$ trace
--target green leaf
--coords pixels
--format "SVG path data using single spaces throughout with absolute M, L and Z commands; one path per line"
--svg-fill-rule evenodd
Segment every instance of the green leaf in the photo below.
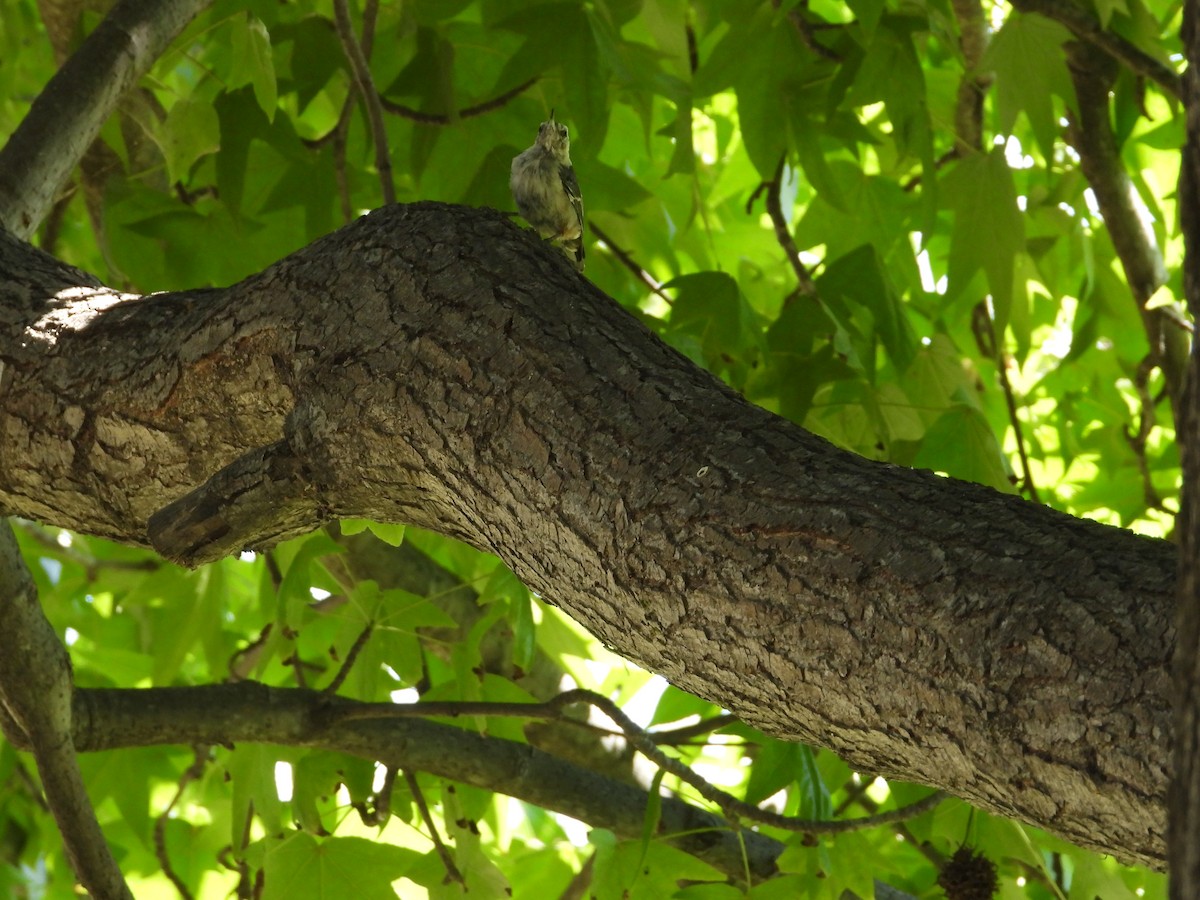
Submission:
M 281 619 L 291 625 L 298 625 L 304 612 L 313 600 L 311 589 L 313 582 L 311 574 L 314 563 L 321 556 L 344 553 L 344 549 L 324 532 L 318 532 L 302 540 L 284 572 L 279 591 Z
M 324 751 L 310 751 L 299 753 L 292 767 L 293 794 L 292 805 L 306 831 L 319 835 L 329 834 L 322 820 L 323 813 L 331 823 L 336 817 L 338 802 L 335 795 L 339 786 L 346 785 L 354 802 L 362 802 L 369 796 L 374 775 L 374 764 L 370 761 L 344 754 Z
M 232 37 L 233 58 L 228 84 L 230 90 L 250 84 L 260 108 L 269 121 L 273 120 L 277 104 L 277 86 L 270 37 L 264 22 L 248 12 L 243 18 L 233 20 Z
M 155 684 L 164 685 L 173 682 L 183 665 L 185 658 L 215 630 L 219 628 L 225 611 L 224 602 L 226 594 L 224 572 L 220 566 L 211 566 L 190 577 L 177 573 L 173 581 L 179 589 L 166 591 L 162 596 L 169 598 L 165 611 L 167 617 L 156 630 L 153 678 Z
M 1039 15 L 1012 12 L 991 42 L 980 63 L 982 72 L 994 71 L 998 126 L 1000 134 L 1011 134 L 1018 114 L 1024 111 L 1046 159 L 1052 158 L 1059 127 L 1053 101 L 1055 95 L 1074 106 L 1074 95 L 1063 51 L 1063 43 L 1072 39 L 1070 33 L 1055 21 Z
M 905 238 L 916 207 L 915 200 L 891 179 L 868 175 L 856 164 L 847 160 L 834 160 L 829 163 L 828 171 L 835 184 L 834 190 L 821 193 L 811 202 L 795 227 L 794 236 L 799 249 L 809 249 L 823 244 L 830 259 L 843 257 L 865 243 L 873 245 L 882 258 L 888 258 Z M 829 199 L 830 193 L 840 199 L 841 206 L 836 205 Z
M 958 162 L 943 178 L 942 195 L 948 200 L 955 215 L 955 225 L 952 231 L 949 258 L 947 299 L 953 299 L 966 289 L 973 275 L 982 270 L 986 273 L 993 298 L 997 332 L 1002 334 L 1007 325 L 1012 302 L 1015 258 L 1024 245 L 1024 222 L 1017 205 L 1017 197 L 1012 173 L 1000 148 L 995 148 L 989 153 L 971 155 Z
M 709 717 L 721 711 L 712 703 L 673 686 L 668 685 L 661 695 L 650 723 L 652 725 L 676 722 L 694 715 L 702 717 Z
M 718 872 L 692 856 L 663 843 L 650 842 L 643 857 L 641 841 L 620 841 L 609 850 L 607 846 L 597 848 L 593 881 L 590 893 L 600 900 L 659 900 L 673 895 L 680 881 L 719 881 L 724 879 Z M 593 830 L 593 844 L 597 844 Z
M 455 96 L 453 75 L 455 50 L 453 44 L 443 38 L 439 31 L 432 27 L 417 28 L 416 41 L 416 50 L 408 63 L 382 93 L 387 99 L 398 100 L 413 98 L 417 99 L 417 109 L 424 112 L 446 114 L 455 109 Z
M 357 900 L 394 900 L 395 894 L 390 883 L 405 874 L 417 856 L 413 851 L 357 837 L 327 837 L 319 840 L 304 832 L 297 832 L 278 842 L 272 841 L 266 851 L 263 864 L 264 876 L 262 900 L 333 900 L 337 898 L 353 897 Z
M 278 796 L 275 779 L 275 765 L 281 754 L 266 745 L 246 744 L 229 751 L 225 758 L 225 767 L 232 783 L 232 797 L 231 840 L 235 853 L 240 852 L 249 833 L 251 816 L 257 816 L 270 834 L 279 831 L 283 822 L 283 805 Z
M 373 521 L 369 523 L 369 527 L 373 534 L 382 541 L 392 547 L 399 547 L 403 543 L 406 530 L 406 526 L 402 524 L 379 523 Z
M 588 13 L 581 4 L 558 2 L 532 5 L 502 20 L 502 27 L 525 36 L 525 41 L 502 72 L 498 83 L 517 84 L 532 75 L 539 75 L 550 69 L 559 69 L 562 75 L 559 87 L 564 102 L 551 101 L 550 105 L 556 105 L 561 120 L 574 122 L 577 126 L 572 135 L 573 149 L 577 138 L 585 153 L 595 153 L 603 144 L 608 125 L 608 69 L 601 57 Z
M 511 616 L 513 632 L 512 653 L 512 664 L 521 672 L 529 672 L 533 664 L 536 647 L 536 626 L 533 619 L 533 597 L 526 591 L 510 600 Z
M 192 167 L 199 158 L 218 151 L 220 144 L 220 126 L 217 112 L 210 102 L 197 101 L 189 97 L 182 97 L 174 104 L 162 124 L 159 139 L 167 167 L 168 178 L 173 182 L 185 182 Z
M 279 44 L 291 43 L 291 69 L 288 88 L 296 92 L 299 108 L 301 112 L 326 88 L 335 72 L 342 71 L 345 64 L 344 52 L 335 32 L 323 16 L 310 15 L 294 23 L 285 23 L 275 28 L 275 38 Z
M 769 738 L 761 738 L 760 742 L 743 798 L 746 802 L 757 805 L 791 783 L 808 748 L 800 744 L 780 741 Z
M 814 750 L 806 745 L 795 745 L 803 751 L 796 756 L 795 780 L 799 794 L 798 815 L 819 820 L 831 819 L 833 814 L 829 791 L 817 766 Z
M 639 865 L 643 864 L 650 849 L 651 843 L 657 834 L 660 826 L 662 805 L 661 788 L 662 780 L 666 773 L 664 769 L 658 769 L 655 774 L 647 790 L 647 804 L 642 824 L 641 845 L 641 858 Z
M 996 439 L 982 414 L 975 408 L 959 404 L 950 408 L 938 418 L 928 430 L 912 463 L 914 467 L 931 469 L 958 478 L 977 482 L 1007 493 L 1013 493 L 1014 489 Z
M 446 881 L 429 891 L 431 900 L 442 898 L 460 900 L 464 895 L 482 900 L 508 900 L 512 895 L 511 887 L 503 872 L 486 853 L 465 796 L 469 792 L 458 786 L 446 785 L 442 797 L 447 836 L 452 842 L 455 863 L 466 882 L 465 886 Z
M 587 213 L 609 210 L 625 211 L 651 197 L 651 193 L 644 188 L 639 182 L 617 168 L 606 165 L 598 160 L 589 158 L 579 163 L 576 167 L 579 180 L 584 193 L 585 209 Z
M 832 263 L 817 282 L 819 294 L 826 307 L 832 311 L 835 319 L 852 333 L 871 343 L 876 339 L 880 340 L 898 371 L 903 372 L 915 356 L 916 342 L 906 311 L 889 283 L 881 260 L 873 247 L 865 245 Z M 875 356 L 868 343 L 860 343 L 860 352 L 869 377 L 874 378 Z
M 761 350 L 763 341 L 760 324 L 756 315 L 740 292 L 736 281 L 722 272 L 700 272 L 678 277 L 662 285 L 665 290 L 676 292 L 667 337 L 677 347 L 687 352 L 691 347 L 705 363 L 715 370 L 725 369 L 739 362 L 752 361 Z

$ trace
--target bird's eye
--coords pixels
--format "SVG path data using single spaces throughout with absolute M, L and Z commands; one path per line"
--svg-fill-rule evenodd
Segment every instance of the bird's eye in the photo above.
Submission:
M 566 139 L 568 132 L 567 127 L 563 125 L 559 125 L 558 130 L 560 138 Z

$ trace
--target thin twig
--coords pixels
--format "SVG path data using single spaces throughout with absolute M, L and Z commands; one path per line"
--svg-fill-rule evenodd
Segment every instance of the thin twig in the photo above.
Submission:
M 799 9 L 792 9 L 787 12 L 788 19 L 795 29 L 804 46 L 818 56 L 830 61 L 839 62 L 843 59 L 842 55 L 817 41 L 811 24 Z M 772 0 L 773 5 L 777 10 L 780 6 L 780 0 Z M 807 13 L 807 2 L 801 4 L 801 8 Z
M 1175 513 L 1164 506 L 1162 499 L 1153 483 L 1146 455 L 1146 446 L 1150 435 L 1156 424 L 1156 403 L 1149 390 L 1150 374 L 1156 366 L 1153 354 L 1145 357 L 1139 364 L 1134 384 L 1139 397 L 1140 409 L 1138 428 L 1136 433 L 1126 426 L 1124 430 L 1125 438 L 1136 458 L 1143 483 L 1144 501 L 1149 508 L 1172 514 Z
M 946 863 L 946 857 L 926 842 L 917 838 L 904 822 L 898 822 L 893 827 L 894 831 L 937 868 L 939 869 Z M 867 792 L 874 779 L 868 775 L 850 789 L 850 797 L 834 811 L 836 816 L 852 804 L 856 804 L 869 814 L 876 814 L 879 806 Z
M 391 807 L 391 800 L 397 769 L 388 765 L 385 769 L 384 781 L 379 791 L 375 792 L 373 807 L 369 808 L 366 803 L 353 803 L 354 807 L 358 812 L 363 823 L 370 827 L 381 826 L 385 824 L 390 815 Z
M 606 246 L 612 253 L 614 257 L 627 268 L 653 292 L 669 303 L 673 300 L 663 289 L 661 284 L 648 272 L 626 251 L 614 242 L 612 238 L 602 229 L 592 221 L 589 226 L 593 232 Z
M 934 163 L 933 167 L 935 172 L 939 170 L 946 164 L 960 157 L 959 149 L 956 147 L 940 155 Z M 903 192 L 911 192 L 922 183 L 923 173 L 917 173 L 902 185 Z
M 367 0 L 364 7 L 363 16 L 363 26 L 360 44 L 365 59 L 369 61 L 372 55 L 376 24 L 379 5 L 379 0 Z
M 532 86 L 540 79 L 535 76 L 487 101 L 462 109 L 453 114 L 430 113 L 414 109 L 380 96 L 381 107 L 386 111 L 423 124 L 446 125 L 458 120 L 479 116 L 503 106 Z
M 193 894 L 172 866 L 166 846 L 166 828 L 171 812 L 179 801 L 188 785 L 202 776 L 209 759 L 209 747 L 202 745 L 194 747 L 194 761 L 181 775 L 174 795 L 160 815 L 156 817 L 154 828 L 154 838 L 155 852 L 163 872 L 185 900 L 192 900 Z
M 334 693 L 341 687 L 362 650 L 373 632 L 375 626 L 373 622 L 368 622 L 362 630 L 348 651 L 345 660 L 333 679 L 324 689 L 325 692 Z
M 577 874 L 572 878 L 567 887 L 557 900 L 584 900 L 587 895 L 592 882 L 595 857 L 595 852 L 588 858 Z
M 782 179 L 786 157 L 781 157 L 772 181 L 766 183 L 766 208 L 773 225 L 776 237 L 796 275 L 799 289 L 804 296 L 814 298 L 818 295 L 817 288 L 808 270 L 800 259 L 798 249 L 792 236 L 782 208 L 781 193 Z
M 283 576 L 274 550 L 268 550 L 263 555 L 265 564 L 271 583 L 273 592 L 277 594 L 281 587 Z
M 415 777 L 409 770 L 405 770 L 403 775 L 425 824 L 428 829 L 436 850 L 443 863 L 447 873 L 447 881 L 455 881 L 466 887 L 466 883 L 453 858 L 443 841 L 434 823 L 420 787 Z
M 1037 503 L 1041 502 L 1032 474 L 1014 394 L 1007 372 L 1008 366 L 1013 357 L 1001 347 L 1001 352 L 996 360 L 1002 389 L 1005 396 L 1008 413 L 1013 428 L 1023 475 L 1023 485 L 1031 500 Z
M 390 204 L 396 201 L 387 136 L 383 121 L 382 109 L 379 96 L 375 88 L 364 48 L 355 35 L 351 21 L 347 0 L 334 0 L 335 21 L 338 33 L 351 68 L 357 88 L 366 110 L 371 129 L 375 152 L 375 160 L 385 203 Z
M 1023 486 L 1033 502 L 1041 503 L 1032 474 L 1014 393 L 1007 371 L 1008 366 L 1012 358 L 1004 346 L 1003 335 L 996 332 L 995 322 L 990 310 L 985 302 L 979 302 L 973 310 L 972 327 L 982 354 L 993 359 L 996 364 L 1001 385 L 1005 398 L 1009 419 L 1015 435 L 1019 459 L 1021 464 Z
M 251 674 L 261 658 L 273 629 L 274 623 L 268 622 L 261 630 L 257 638 L 246 646 L 234 652 L 228 663 L 229 681 L 235 682 L 243 680 Z
M 742 801 L 711 784 L 683 763 L 663 752 L 655 743 L 653 737 L 629 718 L 613 701 L 592 691 L 577 689 L 565 692 L 543 703 L 448 701 L 421 702 L 413 704 L 363 703 L 329 710 L 330 726 L 350 721 L 413 717 L 510 716 L 534 719 L 565 718 L 563 709 L 577 703 L 586 703 L 600 710 L 620 728 L 630 745 L 656 765 L 692 787 L 705 799 L 716 804 L 730 820 L 743 819 L 790 831 L 818 834 L 836 834 L 893 824 L 929 811 L 946 797 L 945 792 L 938 791 L 909 806 L 877 815 L 836 821 L 806 819 L 779 814 Z
M 735 716 L 727 713 L 714 716 L 689 725 L 673 729 L 656 730 L 648 733 L 658 746 L 666 746 L 681 743 L 702 735 L 708 735 L 740 720 Z

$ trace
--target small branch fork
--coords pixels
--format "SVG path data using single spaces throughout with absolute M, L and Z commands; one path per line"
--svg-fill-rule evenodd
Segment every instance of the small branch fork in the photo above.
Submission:
M 1036 13 L 1060 23 L 1079 39 L 1101 50 L 1128 68 L 1137 75 L 1155 82 L 1171 96 L 1178 99 L 1182 97 L 1182 84 L 1180 76 L 1171 68 L 1138 48 L 1128 40 L 1105 28 L 1083 7 L 1068 0 L 1013 0 L 1012 5 L 1020 11 Z
M 1003 336 L 996 333 L 995 322 L 986 302 L 980 302 L 974 307 L 972 317 L 972 329 L 982 355 L 994 360 L 1005 399 L 1010 422 L 1013 429 L 1022 470 L 1022 485 L 1032 502 L 1041 502 L 1032 473 L 1014 391 L 1008 375 L 1008 366 L 1012 358 L 1003 344 Z
M 386 131 L 384 126 L 379 94 L 375 88 L 365 49 L 354 33 L 348 6 L 348 0 L 333 0 L 336 28 L 351 67 L 357 89 L 365 105 L 375 148 L 375 160 L 385 203 L 395 203 L 396 197 Z
M 364 104 L 375 150 L 375 164 L 380 180 L 384 203 L 394 203 L 396 199 L 388 140 L 383 115 L 385 111 L 423 124 L 446 125 L 458 120 L 481 115 L 501 107 L 540 80 L 535 76 L 491 99 L 450 114 L 428 113 L 385 99 L 374 85 L 369 62 L 372 51 L 379 0 L 368 0 L 363 13 L 362 39 L 355 34 L 350 15 L 348 0 L 334 0 L 335 28 L 341 42 L 352 73 L 356 91 Z M 305 143 L 312 148 L 318 148 L 331 140 L 334 146 L 335 162 L 343 219 L 348 222 L 353 216 L 345 170 L 345 141 L 354 102 L 353 93 L 346 98 L 335 127 L 320 138 Z
M 578 689 L 565 692 L 544 703 L 440 702 L 421 702 L 412 704 L 364 703 L 332 711 L 334 726 L 343 722 L 419 716 L 426 717 L 495 716 L 569 720 L 563 714 L 564 708 L 583 702 L 598 709 L 618 726 L 632 746 L 657 766 L 695 789 L 702 797 L 718 806 L 730 821 L 745 820 L 789 831 L 816 834 L 839 834 L 892 824 L 912 818 L 931 810 L 948 796 L 940 790 L 907 807 L 875 815 L 834 821 L 807 819 L 779 814 L 742 801 L 714 786 L 681 762 L 662 751 L 653 736 L 635 723 L 612 700 L 589 690 Z
M 799 256 L 799 251 L 791 234 L 782 206 L 781 196 L 783 172 L 787 156 L 782 156 L 771 181 L 762 182 L 748 200 L 746 206 L 746 213 L 750 213 L 754 203 L 760 194 L 765 193 L 766 210 L 771 220 L 776 238 L 797 278 L 797 292 L 805 297 L 814 298 L 818 297 L 818 290 L 812 277 Z

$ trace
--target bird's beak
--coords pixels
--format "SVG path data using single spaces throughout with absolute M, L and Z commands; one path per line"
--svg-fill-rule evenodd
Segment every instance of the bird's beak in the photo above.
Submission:
M 556 121 L 555 120 L 555 111 L 552 107 L 550 114 L 549 120 L 552 122 Z

